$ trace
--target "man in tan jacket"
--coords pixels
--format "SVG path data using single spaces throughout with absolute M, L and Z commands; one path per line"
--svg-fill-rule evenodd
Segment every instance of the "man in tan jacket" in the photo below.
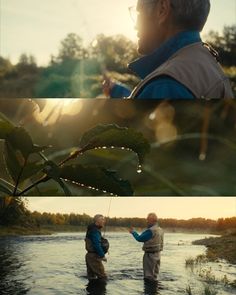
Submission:
M 157 222 L 157 216 L 154 212 L 147 215 L 147 222 L 148 228 L 140 235 L 131 227 L 129 231 L 138 242 L 143 242 L 143 248 L 144 254 L 143 259 L 143 263 L 144 279 L 151 281 L 157 281 L 160 268 L 160 254 L 163 249 L 163 245 L 164 235 L 163 230 L 159 226 Z
M 138 0 L 136 9 L 137 15 L 137 21 L 136 26 L 138 33 L 138 51 L 143 56 L 129 65 L 130 70 L 138 75 L 141 81 L 133 91 L 122 85 L 113 81 L 108 78 L 104 80 L 104 93 L 113 98 L 119 98 L 126 97 L 140 99 L 166 99 L 164 98 L 179 99 L 210 98 L 233 98 L 233 95 L 229 80 L 225 75 L 218 61 L 218 56 L 216 51 L 201 40 L 200 34 L 207 20 L 210 9 L 210 0 Z

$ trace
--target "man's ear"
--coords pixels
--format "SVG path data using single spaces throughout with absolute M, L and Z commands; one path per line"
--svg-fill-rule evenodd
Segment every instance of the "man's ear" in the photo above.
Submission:
M 157 6 L 157 13 L 158 19 L 157 17 L 159 24 L 160 24 L 164 23 L 169 16 L 171 12 L 171 5 L 170 1 L 172 0 L 159 0 Z

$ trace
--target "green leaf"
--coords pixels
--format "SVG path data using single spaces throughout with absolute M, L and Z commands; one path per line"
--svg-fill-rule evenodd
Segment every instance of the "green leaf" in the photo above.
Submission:
M 7 195 L 4 196 L 11 196 L 13 192 L 14 188 L 14 186 L 13 186 L 4 180 L 2 179 L 0 179 L 0 194 L 1 196 L 1 192 Z
M 25 159 L 30 155 L 30 154 L 34 152 L 34 145 L 32 140 L 30 136 L 26 130 L 24 128 L 20 127 L 15 127 L 11 133 L 7 136 L 6 140 L 11 146 L 15 151 L 19 150 Z
M 46 167 L 45 165 L 44 171 L 47 175 L 49 177 L 55 181 L 60 185 L 64 192 L 66 196 L 71 196 L 71 193 L 69 189 L 61 179 L 60 176 L 60 172 L 61 172 L 59 167 L 52 161 L 48 161 L 47 163 L 46 161 Z
M 107 147 L 112 148 L 118 147 L 117 148 L 127 149 L 131 150 L 137 154 L 139 159 L 139 164 L 142 165 L 145 157 L 148 152 L 150 152 L 150 145 L 146 138 L 141 134 L 143 133 L 138 132 L 133 129 L 129 128 L 125 128 L 112 124 L 110 125 L 99 125 L 86 132 L 81 139 L 80 144 L 81 149 L 84 151 L 97 148 L 103 148 Z
M 8 195 L 6 196 L 12 196 L 14 189 L 14 185 L 5 180 L 0 178 L 0 196 L 2 191 L 4 193 Z M 17 193 L 19 193 L 22 191 L 19 189 L 18 188 Z
M 19 151 L 25 159 L 28 158 L 29 155 L 33 153 L 39 153 L 49 147 L 45 146 L 41 147 L 35 144 L 34 145 L 31 137 L 25 129 L 21 127 L 16 127 L 7 135 L 6 139 L 7 143 L 16 151 Z
M 7 135 L 14 129 L 14 125 L 1 113 L 0 114 L 0 139 L 6 139 Z
M 105 192 L 103 193 L 108 193 L 123 196 L 130 196 L 134 194 L 133 190 L 129 182 L 125 180 L 118 178 L 115 171 L 111 171 L 100 167 L 87 166 L 77 165 L 70 166 L 65 166 L 60 169 L 60 178 L 79 184 L 81 186 L 85 186 L 91 189 L 95 189 Z
M 20 152 L 16 152 L 8 142 L 6 141 L 4 146 L 5 148 L 4 156 L 6 163 L 7 170 L 13 180 L 16 182 L 19 174 L 24 164 L 24 158 Z M 45 167 L 45 164 L 40 164 L 36 162 L 28 162 L 23 171 L 23 173 L 20 179 L 20 183 L 21 182 L 29 178 L 30 178 L 40 171 Z

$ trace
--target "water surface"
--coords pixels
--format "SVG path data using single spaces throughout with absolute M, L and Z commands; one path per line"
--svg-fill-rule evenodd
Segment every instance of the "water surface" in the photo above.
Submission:
M 86 274 L 84 242 L 84 233 L 61 233 L 48 236 L 37 236 L 0 238 L 0 294 L 27 294 L 48 295 L 52 294 L 111 295 L 136 295 L 140 294 L 154 295 L 158 294 L 167 295 L 186 294 L 186 288 L 189 284 L 197 295 L 201 294 L 203 288 L 203 284 L 200 280 L 198 275 L 185 267 L 185 259 L 205 253 L 205 247 L 191 244 L 192 241 L 205 237 L 204 235 L 194 234 L 179 234 L 177 233 L 165 234 L 165 247 L 162 255 L 160 279 L 158 286 L 145 285 L 142 276 L 142 259 L 143 253 L 141 249 L 142 244 L 138 243 L 127 233 L 107 233 L 106 237 L 110 240 L 110 252 L 108 256 L 108 261 L 105 265 L 109 278 L 107 284 L 100 283 L 88 285 Z M 235 279 L 236 271 L 236 267 L 222 261 L 219 263 L 211 263 L 203 267 L 210 268 L 216 277 L 221 278 L 225 275 L 231 280 Z M 220 295 L 235 294 L 232 289 L 224 287 L 222 283 L 216 286 Z

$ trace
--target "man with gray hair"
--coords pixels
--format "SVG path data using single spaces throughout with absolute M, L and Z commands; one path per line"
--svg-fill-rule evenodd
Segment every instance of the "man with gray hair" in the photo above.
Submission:
M 100 214 L 94 215 L 93 224 L 88 225 L 86 235 L 85 242 L 85 246 L 87 253 L 85 257 L 87 269 L 87 276 L 90 281 L 96 279 L 102 280 L 106 280 L 107 277 L 105 271 L 102 261 L 108 261 L 105 257 L 109 247 L 108 241 L 102 237 L 101 230 L 105 224 L 105 218 Z
M 129 231 L 138 242 L 143 242 L 143 248 L 144 254 L 143 259 L 143 263 L 144 279 L 148 281 L 154 282 L 158 282 L 158 276 L 160 268 L 160 253 L 163 249 L 163 245 L 164 235 L 163 230 L 159 226 L 157 222 L 157 215 L 154 213 L 149 213 L 147 217 L 147 222 L 148 228 L 140 235 L 131 227 Z
M 137 15 L 136 28 L 138 32 L 138 52 L 144 56 L 129 64 L 129 69 L 140 77 L 141 81 L 132 92 L 125 86 L 115 82 L 106 77 L 103 86 L 104 93 L 113 98 L 120 98 L 125 97 L 143 99 L 166 99 L 164 98 L 179 99 L 210 98 L 233 98 L 233 95 L 229 80 L 225 75 L 218 61 L 218 53 L 211 47 L 207 44 L 202 42 L 200 34 L 207 20 L 210 10 L 210 0 L 138 0 L 136 10 L 130 10 L 136 12 Z

